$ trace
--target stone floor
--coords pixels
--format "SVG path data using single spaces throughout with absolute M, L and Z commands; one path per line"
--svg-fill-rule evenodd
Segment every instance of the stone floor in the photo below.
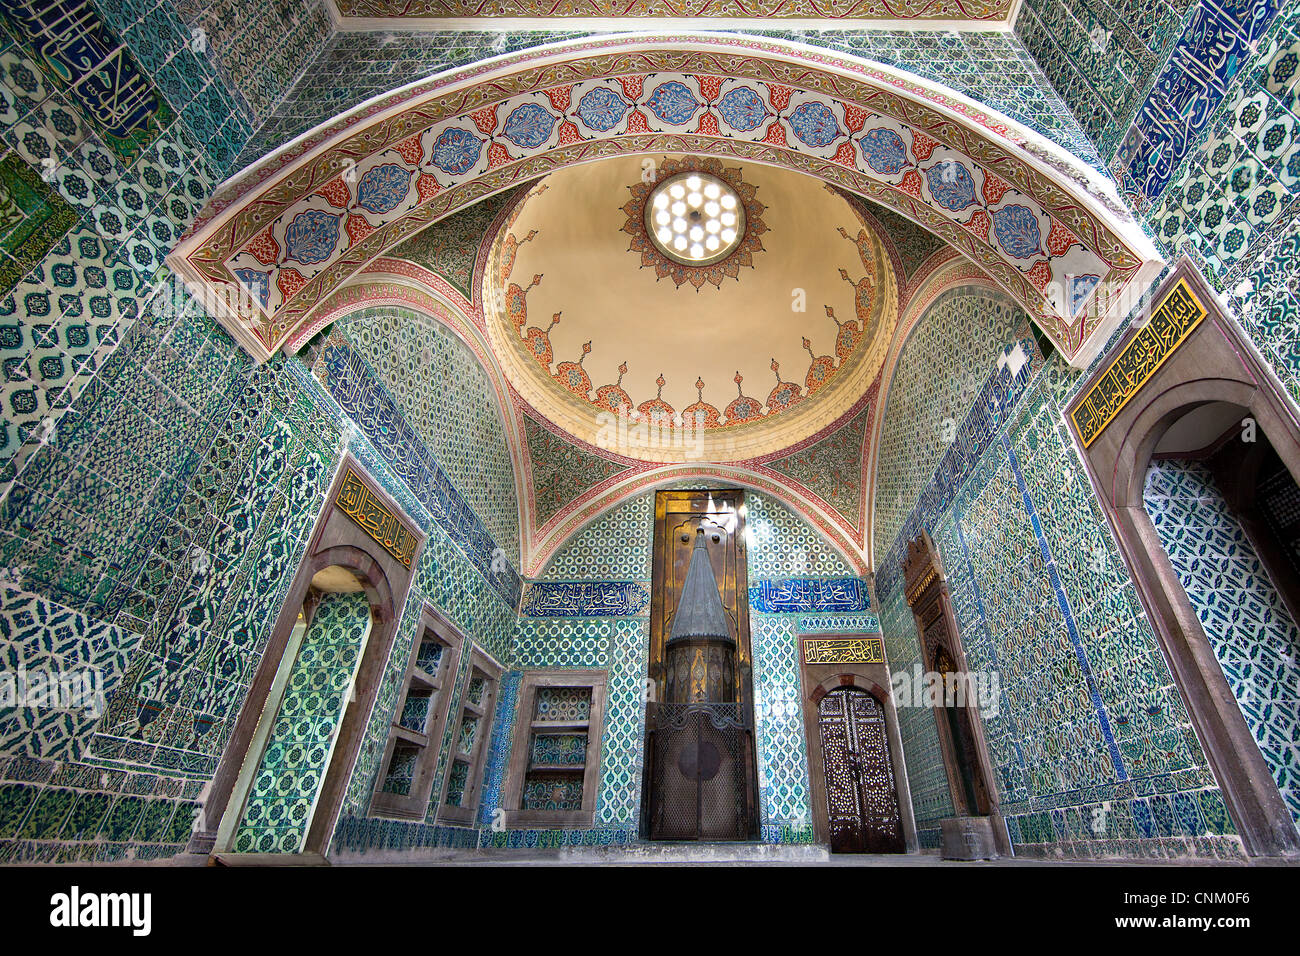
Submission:
M 1153 865 L 1196 866 L 1216 865 L 1213 861 L 1089 861 L 1010 858 L 982 861 L 943 860 L 936 852 L 889 855 L 855 854 L 831 854 L 824 846 L 787 846 L 756 844 L 659 844 L 624 847 L 578 847 L 541 850 L 478 849 L 474 850 L 434 850 L 419 852 L 376 852 L 331 856 L 331 865 L 546 866 L 600 865 L 613 866 L 669 865 L 688 866 L 726 865 L 874 867 L 958 867 L 1149 866 Z

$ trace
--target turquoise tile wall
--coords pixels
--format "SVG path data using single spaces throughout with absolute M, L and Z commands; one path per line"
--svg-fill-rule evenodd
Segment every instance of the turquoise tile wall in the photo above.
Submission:
M 266 121 L 303 70 L 329 41 L 333 28 L 324 0 L 168 0 L 162 6 L 171 6 L 186 28 L 191 53 L 208 58 L 254 128 Z M 137 0 L 120 6 L 137 6 Z
M 1113 3 L 1078 0 L 1027 0 L 1015 31 L 1069 105 L 1102 155 L 1121 191 L 1169 260 L 1187 253 L 1227 304 L 1295 400 L 1300 400 L 1300 324 L 1297 320 L 1296 279 L 1300 154 L 1294 145 L 1297 124 L 1296 87 L 1300 79 L 1300 2 L 1287 0 Z
M 905 542 L 925 527 L 940 550 L 971 670 L 996 675 L 1001 693 L 982 721 L 1002 807 L 1018 855 L 1239 858 L 1241 849 L 1191 724 L 1066 431 L 1056 395 L 1076 380 L 1055 355 L 1045 362 L 1032 341 L 1019 341 L 1030 359 L 1015 379 L 995 359 L 1011 354 L 1010 344 L 990 331 L 982 338 L 989 383 L 957 429 L 955 440 L 877 568 L 882 623 L 892 673 L 909 670 L 920 656 L 916 628 L 902 593 L 900 566 Z M 903 706 L 899 710 L 909 777 L 922 845 L 937 845 L 937 820 L 952 812 L 934 724 L 922 708 Z M 943 408 L 921 412 L 903 402 L 920 441 Z M 926 365 L 940 359 L 924 352 L 909 356 L 910 344 L 901 361 Z M 951 309 L 929 313 L 921 322 L 954 322 Z M 946 341 L 942 334 L 914 338 L 918 346 Z
M 1193 606 L 1250 729 L 1288 806 L 1300 827 L 1300 652 L 1300 631 L 1241 526 L 1232 513 L 1205 467 L 1195 462 L 1154 461 L 1147 474 L 1143 501 L 1158 535 Z
M 467 346 L 444 327 L 412 310 L 388 307 L 363 310 L 333 328 L 347 340 L 383 383 L 408 422 L 460 492 L 513 566 L 519 563 L 519 525 L 514 473 L 501 416 L 486 373 Z
M 235 852 L 296 853 L 302 849 L 315 802 L 325 774 L 371 622 L 370 602 L 364 592 L 326 594 L 316 609 L 288 673 L 282 698 L 254 778 L 232 846 Z

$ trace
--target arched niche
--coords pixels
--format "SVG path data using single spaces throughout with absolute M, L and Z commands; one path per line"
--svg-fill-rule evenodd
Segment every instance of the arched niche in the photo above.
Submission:
M 1300 414 L 1271 369 L 1231 318 L 1223 313 L 1194 266 L 1185 258 L 1161 285 L 1144 320 L 1136 323 L 1083 383 L 1065 411 L 1071 431 L 1152 626 L 1247 853 L 1256 856 L 1300 855 L 1300 835 L 1221 668 L 1196 612 L 1144 505 L 1143 492 L 1147 471 L 1158 444 L 1174 424 L 1196 408 L 1218 403 L 1237 407 L 1264 433 L 1293 479 L 1300 479 Z

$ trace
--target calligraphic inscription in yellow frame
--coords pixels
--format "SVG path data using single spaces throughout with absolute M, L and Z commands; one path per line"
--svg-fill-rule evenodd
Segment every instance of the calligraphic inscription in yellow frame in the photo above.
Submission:
M 1206 317 L 1207 311 L 1188 285 L 1186 279 L 1180 279 L 1153 312 L 1150 322 L 1136 334 L 1069 414 L 1086 450 L 1132 398 Z
M 337 506 L 409 570 L 420 537 L 385 505 L 358 474 L 349 466 L 336 499 Z
M 804 664 L 884 663 L 883 637 L 866 637 L 864 638 L 805 638 L 803 642 Z

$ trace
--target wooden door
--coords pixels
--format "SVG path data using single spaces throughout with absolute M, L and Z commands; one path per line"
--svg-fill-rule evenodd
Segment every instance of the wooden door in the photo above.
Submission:
M 888 747 L 883 709 L 873 696 L 857 688 L 843 687 L 826 694 L 818 704 L 818 720 L 826 779 L 826 794 L 831 847 L 834 852 L 900 853 L 904 847 L 895 783 Z

